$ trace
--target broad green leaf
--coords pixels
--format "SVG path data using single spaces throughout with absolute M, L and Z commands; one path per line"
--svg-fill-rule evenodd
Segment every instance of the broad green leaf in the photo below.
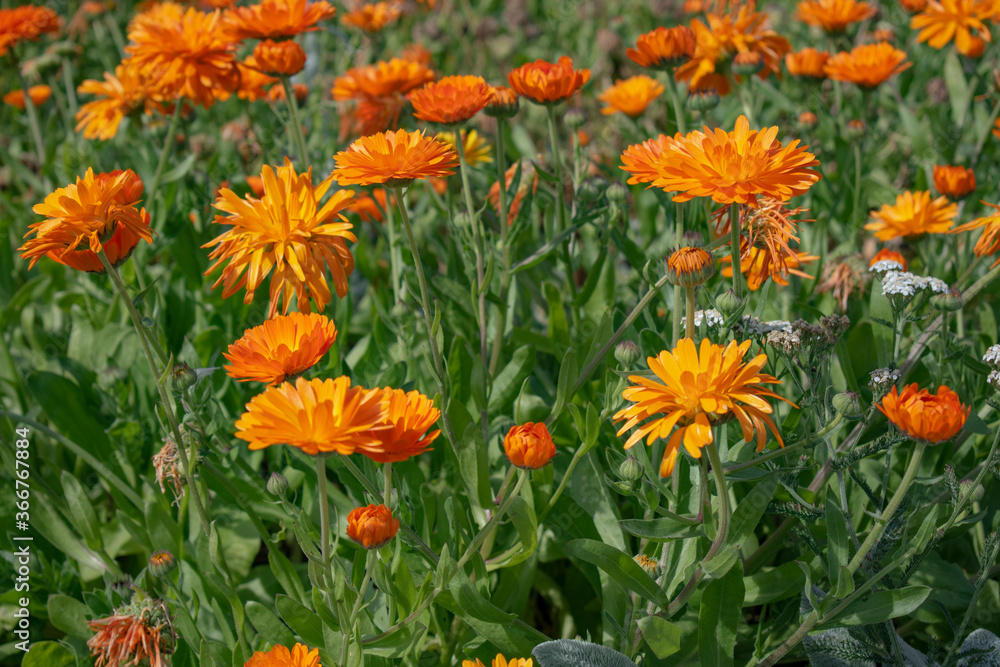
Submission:
M 676 625 L 658 616 L 647 616 L 638 620 L 637 624 L 646 642 L 658 659 L 664 659 L 680 650 L 682 629 Z
M 841 510 L 832 493 L 827 493 L 826 503 L 827 553 L 827 573 L 831 583 L 837 583 L 841 566 L 849 563 L 848 540 L 848 533 L 846 525 L 847 518 Z
M 805 577 L 801 569 L 794 562 L 788 562 L 767 571 L 760 572 L 744 577 L 745 594 L 743 603 L 745 607 L 756 606 L 788 598 L 802 592 L 805 581 Z
M 498 373 L 493 382 L 488 403 L 489 414 L 495 414 L 502 411 L 506 413 L 517 394 L 524 380 L 530 375 L 534 365 L 536 355 L 534 350 L 528 344 L 518 348 L 513 354 L 509 363 Z
M 540 667 L 636 667 L 635 663 L 623 654 L 608 647 L 579 640 L 559 639 L 538 644 L 531 653 L 536 659 Z
M 892 356 L 892 347 L 893 337 L 892 328 L 895 317 L 889 300 L 882 292 L 881 282 L 877 279 L 872 283 L 869 311 L 869 317 L 872 321 L 872 333 L 878 361 L 880 367 L 888 366 Z M 899 105 L 901 115 L 905 105 Z
M 629 590 L 639 594 L 663 608 L 669 606 L 669 601 L 663 591 L 647 573 L 628 555 L 616 548 L 599 541 L 587 539 L 577 539 L 566 544 L 566 549 L 569 554 L 595 565 L 617 582 Z
M 76 665 L 76 659 L 72 651 L 59 643 L 51 641 L 41 641 L 31 645 L 22 662 L 22 667 L 65 667 L 71 665 Z
M 322 623 L 316 613 L 288 596 L 278 595 L 275 601 L 278 613 L 282 620 L 309 646 L 325 646 L 323 633 Z
M 570 347 L 563 356 L 560 365 L 555 399 L 550 416 L 553 417 L 558 416 L 566 402 L 570 390 L 577 380 L 579 373 L 577 358 L 577 352 L 574 347 Z M 578 430 L 582 438 L 585 430 Z
M 875 624 L 912 613 L 926 600 L 932 589 L 924 586 L 910 586 L 905 588 L 878 592 L 870 595 L 865 599 L 859 599 L 831 619 L 822 621 L 820 625 L 825 628 Z
M 92 615 L 91 610 L 83 603 L 71 597 L 61 594 L 49 595 L 47 603 L 47 608 L 49 619 L 54 626 L 68 635 L 83 639 L 90 639 L 94 633 L 89 629 L 86 618 Z
M 728 544 L 741 547 L 757 527 L 778 484 L 778 477 L 776 473 L 754 483 L 753 488 L 740 502 L 734 511 L 731 519 L 729 533 L 727 540 Z
M 732 666 L 738 626 L 745 594 L 742 564 L 737 560 L 726 576 L 710 582 L 704 591 L 699 612 L 698 630 L 699 664 L 705 667 L 719 667 Z
M 970 91 L 961 63 L 955 50 L 949 49 L 945 58 L 943 70 L 943 76 L 946 86 L 951 107 L 953 123 L 959 128 L 963 126 L 968 107 Z
M 41 372 L 29 376 L 25 382 L 32 396 L 42 408 L 57 429 L 102 463 L 110 456 L 111 444 L 104 428 L 94 417 L 94 408 L 84 404 L 81 388 L 69 379 L 47 372 Z
M 626 533 L 656 542 L 662 542 L 679 539 L 686 539 L 704 536 L 704 529 L 700 523 L 693 525 L 687 518 L 667 512 L 668 516 L 648 520 L 634 519 L 623 520 L 618 523 Z
M 271 609 L 255 601 L 251 601 L 246 604 L 245 611 L 248 618 L 260 636 L 266 637 L 268 641 L 290 647 L 294 645 L 295 641 L 294 635 L 290 632 L 286 626 Z

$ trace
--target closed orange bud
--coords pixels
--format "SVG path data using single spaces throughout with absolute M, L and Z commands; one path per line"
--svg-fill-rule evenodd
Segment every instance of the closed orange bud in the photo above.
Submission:
M 538 423 L 528 422 L 522 425 L 514 426 L 507 434 L 504 440 L 504 449 L 507 457 L 514 466 L 526 469 L 537 469 L 546 466 L 556 454 L 556 449 L 545 423 Z
M 918 389 L 918 384 L 914 383 L 907 386 L 899 393 L 895 385 L 876 407 L 895 425 L 912 438 L 936 444 L 953 437 L 961 430 L 970 412 L 970 408 L 961 403 L 956 393 L 945 385 L 940 386 L 936 394 L 932 394 L 926 389 Z
M 384 505 L 367 505 L 369 506 L 356 508 L 348 514 L 346 533 L 348 537 L 362 545 L 367 549 L 378 549 L 390 542 L 399 530 L 399 520 L 393 518 L 391 510 Z
M 278 76 L 282 75 L 291 76 L 301 71 L 304 67 L 306 55 L 301 46 L 292 40 L 279 41 L 277 42 L 269 39 L 259 42 L 256 46 L 253 53 L 254 58 L 261 71 L 272 76 Z
M 933 179 L 935 187 L 940 194 L 956 199 L 964 197 L 976 189 L 976 179 L 973 170 L 962 166 L 936 165 L 933 168 Z
M 41 105 L 50 98 L 52 93 L 51 88 L 47 85 L 37 85 L 29 88 L 28 91 L 33 106 L 37 107 Z M 4 95 L 3 100 L 4 103 L 22 110 L 26 109 L 25 94 L 23 90 L 19 89 Z

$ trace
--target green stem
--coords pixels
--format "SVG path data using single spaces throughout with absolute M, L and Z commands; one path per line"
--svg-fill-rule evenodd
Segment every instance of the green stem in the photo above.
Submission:
M 293 136 L 299 156 L 300 166 L 299 171 L 304 170 L 310 166 L 309 158 L 298 109 L 298 105 L 294 93 L 294 89 L 289 76 L 283 74 L 280 78 L 285 92 L 286 102 L 290 113 L 292 129 L 291 132 Z
M 562 174 L 562 167 L 556 127 L 555 107 L 552 105 L 547 106 L 548 129 L 554 164 L 553 166 L 557 183 L 556 184 L 556 195 L 557 217 L 558 224 L 556 230 L 556 235 L 565 229 L 565 204 L 563 200 L 564 196 Z
M 739 298 L 743 299 L 743 291 L 742 274 L 740 258 L 741 254 L 740 239 L 741 222 L 740 221 L 740 205 L 734 201 L 730 208 L 730 247 L 732 266 L 734 291 Z
M 541 523 L 548 515 L 554 507 L 559 498 L 563 492 L 575 469 L 585 452 L 586 447 L 586 443 L 581 443 L 562 478 L 558 487 L 547 503 L 545 507 L 538 516 L 538 523 Z
M 147 200 L 152 206 L 159 187 L 166 164 L 171 152 L 174 143 L 182 107 L 183 105 L 181 100 L 176 100 L 174 110 L 165 137 L 164 143 L 161 149 L 156 170 L 152 184 L 148 191 Z
M 349 640 L 353 632 L 354 627 L 369 584 L 375 563 L 375 549 L 370 549 L 367 554 L 365 571 L 361 585 L 358 591 L 358 596 L 351 611 L 347 628 L 342 628 L 343 634 L 343 639 L 341 655 L 341 664 L 347 665 Z M 359 652 L 362 650 L 361 643 L 359 642 Z
M 486 287 L 484 281 L 483 239 L 484 235 L 480 228 L 481 222 L 472 201 L 471 188 L 468 173 L 469 168 L 465 153 L 463 137 L 460 130 L 456 129 L 455 134 L 455 143 L 459 159 L 463 193 L 467 211 L 471 224 L 473 235 L 474 254 L 476 263 L 477 289 L 477 299 L 473 306 L 478 308 L 478 314 L 480 334 L 480 352 L 484 370 L 488 362 L 486 305 Z M 485 395 L 487 375 L 484 371 L 483 376 L 483 390 Z
M 27 82 L 22 72 L 18 60 L 11 49 L 11 60 L 24 96 L 25 109 L 36 150 L 36 155 L 38 163 L 38 172 L 41 173 L 45 162 L 45 146 L 39 122 L 36 108 L 30 96 Z
M 860 139 L 854 142 L 853 150 L 854 154 L 855 166 L 854 195 L 854 204 L 852 220 L 856 228 L 860 228 L 863 221 L 860 218 L 862 186 L 862 155 L 861 146 L 862 140 Z
M 668 86 L 667 86 L 671 99 L 678 131 L 682 134 L 686 132 L 685 121 L 685 116 L 678 92 L 676 82 L 672 71 L 667 71 Z
M 693 341 L 695 333 L 695 287 L 690 285 L 685 287 L 686 297 L 686 337 Z
M 994 127 L 995 122 L 1000 112 L 1000 100 L 999 98 L 992 111 L 989 120 L 977 140 L 974 152 L 970 160 L 970 168 L 975 168 L 986 141 L 990 134 L 990 132 Z
M 390 189 L 386 187 L 386 214 L 385 218 L 388 231 L 390 263 L 390 277 L 392 285 L 393 299 L 394 305 L 399 305 L 401 301 L 400 293 L 401 289 L 400 270 L 399 261 L 397 257 L 397 237 L 395 221 L 390 200 L 392 195 Z
M 78 103 L 76 95 L 76 90 L 73 78 L 73 74 L 72 63 L 69 58 L 62 58 L 62 71 L 69 109 L 70 115 L 75 119 L 78 108 Z
M 708 455 L 716 485 L 719 502 L 719 518 L 717 534 L 715 540 L 704 558 L 705 562 L 709 561 L 725 544 L 728 537 L 730 518 L 729 492 L 725 482 L 725 475 L 716 443 L 710 442 L 705 449 Z
M 746 462 L 728 466 L 725 467 L 726 472 L 731 473 L 753 467 L 780 456 L 786 455 L 809 445 L 814 439 L 824 437 L 840 425 L 843 421 L 843 416 L 838 413 L 834 419 L 826 426 L 815 434 L 789 446 L 779 449 L 773 450 L 761 456 Z
M 508 240 L 509 213 L 507 201 L 506 173 L 505 134 L 506 121 L 502 118 L 497 118 L 497 144 L 496 148 L 498 172 L 500 232 L 502 249 L 502 270 L 499 296 L 504 305 L 498 308 L 493 344 L 489 365 L 489 372 L 492 377 L 496 374 L 502 350 L 504 333 L 506 325 L 507 297 L 509 289 L 511 276 L 510 271 L 511 255 Z
M 329 546 L 331 542 L 331 532 L 327 486 L 326 464 L 327 454 L 320 453 L 316 455 L 317 475 L 317 500 L 319 504 L 321 529 L 321 554 L 323 570 L 327 579 L 326 586 L 333 586 L 333 576 L 329 551 Z M 345 633 L 345 642 L 347 635 L 346 628 Z

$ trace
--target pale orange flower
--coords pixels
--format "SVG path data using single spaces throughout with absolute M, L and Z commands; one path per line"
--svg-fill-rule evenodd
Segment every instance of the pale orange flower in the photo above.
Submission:
M 805 127 L 812 127 L 816 125 L 818 121 L 818 118 L 814 112 L 809 111 L 805 111 L 800 114 L 798 121 L 801 125 Z
M 342 110 L 338 135 L 341 142 L 353 137 L 373 135 L 387 130 L 392 127 L 398 127 L 401 113 L 407 101 L 400 95 L 393 95 L 388 97 L 370 97 L 364 96 L 357 99 L 350 108 Z
M 976 190 L 976 179 L 973 169 L 959 166 L 941 165 L 933 165 L 933 180 L 936 190 L 941 194 L 953 198 L 961 198 Z
M 368 549 L 379 549 L 393 539 L 399 530 L 399 520 L 392 517 L 392 510 L 384 505 L 373 505 L 355 508 L 348 514 L 347 519 L 346 533 L 348 537 Z
M 540 104 L 553 104 L 567 99 L 589 81 L 590 69 L 575 70 L 571 58 L 562 55 L 556 63 L 539 60 L 521 66 L 508 73 L 508 81 L 512 89 L 519 95 Z
M 982 232 L 974 247 L 974 252 L 977 257 L 984 257 L 1000 253 L 1000 207 L 983 201 L 982 203 L 995 209 L 993 213 L 987 216 L 975 219 L 970 222 L 955 228 L 949 232 L 953 234 L 968 231 L 982 227 Z M 1000 258 L 991 265 L 991 269 L 1000 264 Z
M 546 426 L 543 422 L 528 422 L 521 425 L 516 425 L 509 430 L 504 439 L 503 445 L 505 454 L 512 465 L 524 469 L 538 469 L 547 465 L 556 454 L 556 448 Z
M 910 67 L 912 63 L 906 62 L 906 53 L 885 42 L 855 46 L 850 52 L 841 52 L 832 56 L 825 65 L 825 72 L 830 79 L 849 82 L 867 88 L 874 88 L 899 73 Z
M 276 645 L 268 652 L 259 651 L 254 653 L 243 667 L 323 667 L 320 662 L 319 649 L 315 648 L 311 650 L 303 644 L 296 644 L 290 649 L 281 645 Z
M 671 28 L 659 27 L 652 31 L 642 35 L 638 38 L 636 48 L 629 48 L 626 52 L 627 57 L 640 66 L 652 69 L 663 70 L 669 70 L 694 56 L 696 40 L 693 31 L 686 26 L 677 26 Z
M 901 267 L 902 271 L 908 271 L 908 263 L 903 255 L 895 251 L 890 250 L 887 248 L 882 248 L 873 256 L 869 262 L 869 268 L 870 268 L 880 261 L 889 261 L 898 263 Z M 957 228 L 950 233 L 955 233 L 959 230 Z
M 390 97 L 395 94 L 404 94 L 435 79 L 433 71 L 424 63 L 400 58 L 394 58 L 388 61 L 379 61 L 374 64 L 350 69 L 336 79 L 332 91 L 333 99 L 338 100 L 358 99 L 363 97 L 376 98 Z
M 376 188 L 371 194 L 361 193 L 347 212 L 357 214 L 363 222 L 381 222 L 384 218 L 387 206 L 395 204 L 395 196 L 388 200 L 385 188 Z
M 599 99 L 607 105 L 601 109 L 602 114 L 609 115 L 620 112 L 636 119 L 644 112 L 651 102 L 661 95 L 665 91 L 665 87 L 654 79 L 646 75 L 638 75 L 625 80 L 617 80 L 615 84 L 600 94 Z
M 886 241 L 903 237 L 913 237 L 928 233 L 939 234 L 948 233 L 952 226 L 958 207 L 943 196 L 932 200 L 930 192 L 926 191 L 913 192 L 907 190 L 898 196 L 894 205 L 886 204 L 870 215 L 874 221 L 865 225 L 865 229 L 873 231 L 879 240 Z
M 297 103 L 301 106 L 307 101 L 309 93 L 309 89 L 306 84 L 298 83 L 292 84 L 293 94 Z M 272 102 L 285 102 L 286 96 L 284 86 L 279 83 L 272 86 L 267 93 L 267 99 Z
M 373 33 L 379 32 L 388 25 L 398 19 L 403 14 L 398 2 L 384 2 L 366 3 L 354 10 L 342 16 L 341 21 L 345 25 Z
M 302 33 L 319 30 L 317 23 L 332 18 L 337 10 L 325 0 L 264 0 L 260 3 L 244 7 L 234 5 L 225 14 L 224 26 L 231 39 L 237 40 L 254 39 L 275 39 L 290 38 Z
M 292 40 L 274 41 L 270 39 L 266 39 L 257 43 L 252 54 L 261 72 L 275 76 L 291 76 L 298 73 L 304 68 L 306 60 L 306 54 L 300 45 Z
M 970 412 L 970 407 L 962 404 L 957 394 L 947 386 L 940 385 L 935 395 L 925 389 L 919 389 L 917 383 L 912 383 L 899 392 L 895 385 L 876 407 L 897 427 L 912 438 L 936 444 L 953 437 L 962 429 Z
M 440 435 L 440 430 L 430 430 L 442 415 L 429 398 L 417 391 L 404 392 L 403 390 L 387 387 L 381 390 L 377 389 L 371 391 L 380 395 L 386 408 L 385 417 L 377 429 L 370 434 L 378 441 L 373 444 L 358 445 L 358 452 L 378 463 L 399 462 L 428 451 L 432 442 Z
M 521 170 L 521 174 L 517 189 L 509 202 L 508 211 L 508 225 L 513 225 L 518 217 L 522 203 L 530 189 L 534 195 L 537 190 L 539 177 L 532 163 L 527 160 L 522 160 L 510 166 L 505 173 L 505 186 L 509 191 L 519 166 Z M 487 198 L 493 209 L 499 213 L 499 181 L 495 181 L 487 194 Z
M 400 57 L 403 59 L 427 65 L 431 63 L 432 54 L 421 43 L 410 43 L 405 46 L 401 52 Z
M 811 279 L 812 276 L 800 270 L 801 265 L 819 260 L 818 256 L 798 251 L 793 249 L 789 251 L 779 248 L 777 252 L 772 252 L 768 249 L 755 247 L 742 240 L 741 245 L 740 268 L 747 281 L 747 288 L 754 292 L 770 279 L 777 285 L 785 286 L 789 285 L 788 274 Z M 732 277 L 731 255 L 725 255 L 721 261 L 729 265 L 722 268 L 721 275 L 725 277 Z
M 244 62 L 238 63 L 240 77 L 239 86 L 236 92 L 239 99 L 244 99 L 252 102 L 268 96 L 267 88 L 277 83 L 278 79 L 263 73 L 254 55 L 249 55 Z
M 122 120 L 143 108 L 149 113 L 154 106 L 151 96 L 155 91 L 148 86 L 149 78 L 145 72 L 127 60 L 117 66 L 114 74 L 104 72 L 104 81 L 86 80 L 79 86 L 78 91 L 82 94 L 94 95 L 98 98 L 81 106 L 76 115 L 76 132 L 82 131 L 85 138 L 90 139 L 108 140 L 116 136 Z
M 422 120 L 444 124 L 453 124 L 466 122 L 486 106 L 492 98 L 492 89 L 481 76 L 465 76 L 449 76 L 427 84 L 423 87 L 412 92 L 409 97 L 414 110 L 414 116 Z
M 807 24 L 820 27 L 831 33 L 843 32 L 848 25 L 862 21 L 872 17 L 877 13 L 877 8 L 865 2 L 856 0 L 803 0 L 797 4 L 796 18 Z
M 927 6 L 929 0 L 900 0 L 900 3 L 908 13 L 917 13 L 923 11 Z
M 54 11 L 48 8 L 27 4 L 10 8 L 0 9 L 0 56 L 5 56 L 8 50 L 22 41 L 35 41 L 43 34 L 59 31 L 59 17 Z
M 390 188 L 433 176 L 448 176 L 454 173 L 453 169 L 457 164 L 457 154 L 445 143 L 424 136 L 422 131 L 409 132 L 402 129 L 360 138 L 352 143 L 347 150 L 337 153 L 335 157 L 336 165 L 333 175 L 341 185 L 360 185 L 385 184 Z
M 47 85 L 43 84 L 29 87 L 28 94 L 34 107 L 38 107 L 48 100 L 52 94 L 51 88 Z M 3 96 L 3 102 L 18 109 L 23 110 L 26 108 L 25 92 L 21 89 L 9 92 Z
M 274 385 L 284 381 L 287 377 L 297 375 L 314 366 L 333 345 L 338 334 L 334 322 L 321 314 L 292 313 L 284 316 L 277 316 L 256 327 L 246 330 L 241 338 L 230 345 L 223 356 L 232 364 L 224 367 L 228 375 L 240 382 L 255 381 Z
M 830 53 L 826 51 L 821 51 L 811 47 L 807 47 L 797 52 L 789 52 L 785 57 L 786 68 L 791 75 L 821 79 L 826 77 L 824 69 L 825 63 L 830 59 Z
M 977 49 L 981 55 L 984 42 L 991 41 L 990 23 L 1000 18 L 1000 5 L 994 0 L 929 0 L 927 7 L 920 13 L 911 18 L 911 28 L 920 31 L 917 37 L 918 42 L 927 42 L 932 48 L 941 49 L 954 39 L 956 47 L 961 53 L 974 57 Z

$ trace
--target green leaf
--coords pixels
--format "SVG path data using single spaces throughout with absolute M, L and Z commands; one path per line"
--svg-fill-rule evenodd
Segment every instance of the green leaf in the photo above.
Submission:
M 789 598 L 801 592 L 805 581 L 805 576 L 800 568 L 793 562 L 787 562 L 775 568 L 744 577 L 745 594 L 743 603 L 744 607 L 761 605 Z
M 163 174 L 161 178 L 160 184 L 163 185 L 176 181 L 184 177 L 192 168 L 198 155 L 193 152 L 184 158 L 181 162 L 171 169 Z
M 511 357 L 510 362 L 498 373 L 493 382 L 488 403 L 488 410 L 491 415 L 500 412 L 509 413 L 509 407 L 512 403 L 525 379 L 530 375 L 533 369 L 536 355 L 535 351 L 528 344 L 518 348 Z
M 626 533 L 656 542 L 663 542 L 679 539 L 688 539 L 705 535 L 702 524 L 698 523 L 693 525 L 688 518 L 668 512 L 666 516 L 648 520 L 632 519 L 619 521 L 619 524 Z
M 94 634 L 89 628 L 85 617 L 93 615 L 91 610 L 83 603 L 71 597 L 61 594 L 49 595 L 46 605 L 49 619 L 55 627 L 70 636 L 89 640 Z
M 638 620 L 637 624 L 646 642 L 658 659 L 664 659 L 680 650 L 682 631 L 680 627 L 658 616 L 647 616 Z
M 294 646 L 295 638 L 288 628 L 271 609 L 255 601 L 249 601 L 245 607 L 245 614 L 260 636 L 266 637 L 268 642 L 279 644 L 289 647 Z
M 597 566 L 614 580 L 628 589 L 639 594 L 663 608 L 669 606 L 669 601 L 663 591 L 647 573 L 628 555 L 614 547 L 599 541 L 587 539 L 577 539 L 566 544 L 566 549 L 569 554 Z
M 847 606 L 844 610 L 831 619 L 821 621 L 822 627 L 827 628 L 875 624 L 912 613 L 927 599 L 932 589 L 925 586 L 912 586 L 901 589 L 883 591 L 872 594 L 865 599 L 860 599 Z
M 325 645 L 322 623 L 316 613 L 290 597 L 283 595 L 277 595 L 275 602 L 278 613 L 283 621 L 308 645 L 313 647 Z
M 827 548 L 827 573 L 831 583 L 837 583 L 841 566 L 849 563 L 848 540 L 848 534 L 846 524 L 847 518 L 842 511 L 832 493 L 828 493 L 826 500 L 826 523 L 828 543 Z
M 181 552 L 180 546 L 182 540 L 181 529 L 172 516 L 155 500 L 148 500 L 145 509 L 146 527 L 154 550 L 168 550 L 176 554 Z
M 742 565 L 738 560 L 725 577 L 711 581 L 703 593 L 698 622 L 699 664 L 705 667 L 715 667 L 732 666 L 738 626 L 745 594 Z
M 778 475 L 775 473 L 755 483 L 753 488 L 743 499 L 736 508 L 731 519 L 729 536 L 727 540 L 728 544 L 741 547 L 754 531 L 763 515 L 778 484 Z
M 560 364 L 555 400 L 554 400 L 550 417 L 558 416 L 566 402 L 567 397 L 572 386 L 576 381 L 579 374 L 577 359 L 577 352 L 574 347 L 570 347 L 565 353 Z
M 503 563 L 506 568 L 526 560 L 538 548 L 537 532 L 537 520 L 533 506 L 522 498 L 518 496 L 512 504 L 509 513 L 511 521 L 518 533 L 520 539 L 521 549 L 517 555 Z
M 566 316 L 566 312 L 562 297 L 563 293 L 561 287 L 551 282 L 546 282 L 543 287 L 548 307 L 548 338 L 557 345 L 570 341 L 569 325 Z
M 537 645 L 531 653 L 537 660 L 540 667 L 636 667 L 635 663 L 623 654 L 608 647 L 578 640 L 561 639 L 553 641 L 548 641 Z
M 92 415 L 97 411 L 92 407 L 84 404 L 83 397 L 84 393 L 79 386 L 67 378 L 46 372 L 41 372 L 29 376 L 25 381 L 31 395 L 35 399 L 58 430 L 102 463 L 110 457 L 111 443 L 103 427 Z
M 964 123 L 967 110 L 970 92 L 961 63 L 955 50 L 949 49 L 945 58 L 943 74 L 951 106 L 952 120 L 955 125 L 960 128 Z
M 880 367 L 885 367 L 889 365 L 892 355 L 892 341 L 893 335 L 891 327 L 891 323 L 895 322 L 895 316 L 888 298 L 882 294 L 881 282 L 876 279 L 872 284 L 869 311 L 869 317 L 872 321 L 872 328 L 873 339 L 878 361 Z M 903 114 L 905 105 L 899 105 L 900 113 Z M 887 322 L 889 327 L 880 323 Z M 925 135 L 931 133 L 925 131 Z
M 76 665 L 76 658 L 70 650 L 61 644 L 53 641 L 41 641 L 31 645 L 29 650 L 24 656 L 22 667 L 65 667 L 71 665 Z

